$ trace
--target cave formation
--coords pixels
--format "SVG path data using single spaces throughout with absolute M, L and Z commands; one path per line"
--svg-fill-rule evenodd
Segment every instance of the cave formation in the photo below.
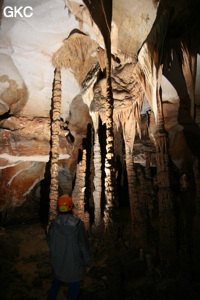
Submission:
M 198 0 L 185 1 L 153 0 L 130 1 L 112 0 L 102 0 L 30 1 L 33 8 L 32 18 L 19 17 L 8 18 L 3 15 L 3 7 L 10 5 L 10 1 L 4 0 L 1 5 L 0 55 L 1 59 L 0 76 L 0 160 L 1 172 L 0 219 L 2 228 L 37 220 L 46 226 L 57 214 L 57 197 L 65 193 L 72 195 L 75 203 L 74 213 L 84 221 L 88 234 L 109 236 L 114 240 L 119 238 L 119 232 L 122 227 L 120 214 L 124 209 L 128 223 L 128 235 L 136 251 L 141 251 L 167 273 L 182 266 L 184 261 L 188 261 L 187 272 L 199 273 L 200 264 L 200 181 L 200 126 L 200 5 Z M 19 0 L 18 5 L 25 5 Z M 113 245 L 108 245 L 110 252 Z

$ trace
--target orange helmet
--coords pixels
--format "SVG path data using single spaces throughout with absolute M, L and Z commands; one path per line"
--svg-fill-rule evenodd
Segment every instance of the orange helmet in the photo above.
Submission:
M 73 206 L 74 206 L 73 203 L 72 199 L 69 195 L 65 194 L 58 198 L 58 207 L 61 213 L 62 212 L 66 212 L 72 210 Z

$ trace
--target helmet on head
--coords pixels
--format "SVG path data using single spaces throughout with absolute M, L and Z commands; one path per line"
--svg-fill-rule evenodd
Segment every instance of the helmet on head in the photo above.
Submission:
M 64 212 L 71 211 L 74 205 L 73 204 L 72 198 L 69 195 L 65 194 L 67 195 L 62 195 L 62 196 L 58 198 L 58 207 L 60 212 Z

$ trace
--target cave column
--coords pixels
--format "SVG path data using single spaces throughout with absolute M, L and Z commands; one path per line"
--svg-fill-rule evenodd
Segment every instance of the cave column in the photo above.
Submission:
M 161 79 L 161 73 L 158 77 L 157 94 L 157 127 L 154 138 L 155 136 L 156 159 L 157 167 L 158 193 L 159 217 L 159 250 L 160 258 L 163 264 L 168 264 L 172 265 L 176 261 L 177 257 L 176 227 L 175 214 L 174 200 L 170 182 L 169 169 L 168 137 L 167 133 L 164 127 L 164 123 L 162 103 L 160 93 L 160 84 L 159 79 Z
M 104 220 L 105 228 L 108 229 L 112 226 L 113 222 L 113 215 L 115 207 L 116 199 L 115 200 L 116 195 L 115 190 L 115 166 L 114 147 L 114 143 L 113 120 L 113 102 L 114 104 L 113 97 L 111 79 L 111 43 L 109 38 L 106 44 L 105 42 L 106 48 L 106 103 L 105 107 L 106 123 L 106 145 L 105 168 L 104 167 L 105 174 L 105 196 L 106 202 L 104 210 Z
M 153 216 L 153 210 L 154 208 L 153 201 L 155 197 L 153 189 L 153 183 L 151 171 L 150 165 L 151 161 L 151 154 L 147 152 L 146 157 L 145 175 L 146 180 L 145 183 L 145 196 L 147 208 L 149 218 L 150 222 Z
M 76 216 L 82 220 L 85 223 L 88 218 L 86 216 L 86 221 L 85 219 L 85 195 L 86 171 L 86 151 L 84 148 L 82 155 L 82 160 L 77 164 L 76 175 L 76 180 L 72 195 L 72 196 L 74 203 L 74 210 L 75 216 Z M 86 228 L 90 227 L 89 226 L 89 224 L 85 224 L 86 225 Z
M 132 238 L 135 246 L 139 248 L 144 248 L 146 243 L 146 230 L 144 224 L 144 217 L 141 209 L 142 205 L 139 198 L 138 192 L 137 175 L 134 167 L 133 148 L 135 139 L 136 125 L 136 119 L 133 112 L 135 110 L 130 110 L 124 111 L 121 117 L 120 116 L 121 120 L 125 145 L 126 165 L 128 185 L 129 198 L 131 217 L 131 224 Z
M 142 85 L 147 99 L 150 104 L 154 114 L 150 114 L 151 119 L 154 115 L 155 120 L 150 120 L 150 124 L 155 124 L 152 133 L 150 128 L 149 130 L 149 134 L 153 140 L 155 146 L 156 152 L 157 177 L 158 183 L 158 195 L 159 217 L 159 253 L 161 262 L 166 266 L 170 264 L 173 265 L 177 258 L 176 226 L 174 201 L 170 183 L 169 170 L 168 136 L 164 126 L 163 109 L 162 105 L 161 90 L 162 69 L 162 65 L 157 64 L 154 62 L 155 58 L 159 59 L 159 55 L 155 52 L 152 54 L 147 44 L 144 44 L 139 54 L 139 68 L 136 67 L 137 75 L 140 79 Z
M 145 253 L 148 253 L 150 249 L 149 248 L 149 242 L 150 242 L 148 234 L 149 233 L 150 221 L 148 211 L 149 194 L 150 192 L 148 188 L 149 188 L 147 180 L 145 176 L 145 169 L 140 165 L 139 165 L 136 170 L 137 178 L 137 183 L 136 188 L 137 186 L 138 199 L 137 208 L 139 216 L 140 224 L 140 243 L 139 247 L 143 249 Z
M 57 214 L 57 210 L 58 188 L 58 171 L 59 149 L 59 145 L 60 123 L 60 119 L 61 97 L 61 72 L 60 68 L 56 68 L 54 73 L 53 94 L 52 120 L 51 127 L 51 164 L 50 171 L 51 177 L 50 188 L 50 192 L 49 199 L 50 197 L 49 218 L 49 225 L 52 220 L 56 218 Z

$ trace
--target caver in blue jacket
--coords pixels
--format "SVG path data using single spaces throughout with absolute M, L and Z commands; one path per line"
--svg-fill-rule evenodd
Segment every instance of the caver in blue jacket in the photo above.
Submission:
M 51 259 L 52 268 L 53 268 L 54 277 L 61 281 L 69 283 L 74 282 L 81 281 L 84 275 L 86 267 L 91 267 L 91 259 L 89 245 L 85 229 L 84 224 L 80 219 L 75 217 L 71 214 L 60 214 L 51 224 L 47 236 L 47 241 L 50 249 Z

